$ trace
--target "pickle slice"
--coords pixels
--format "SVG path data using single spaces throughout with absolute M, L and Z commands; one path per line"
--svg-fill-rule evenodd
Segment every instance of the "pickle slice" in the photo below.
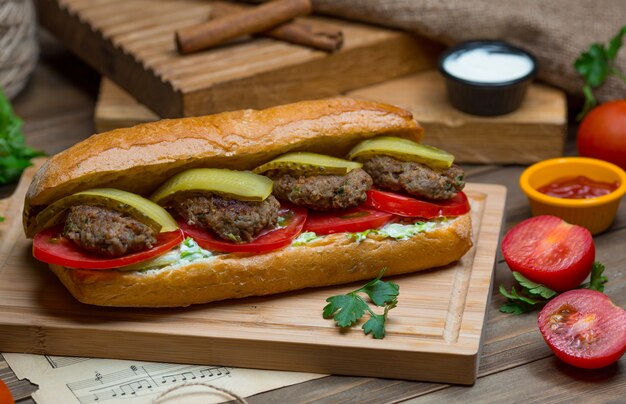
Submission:
M 273 182 L 268 178 L 249 171 L 237 171 L 225 169 L 203 168 L 184 171 L 174 176 L 164 183 L 150 198 L 154 202 L 163 206 L 170 197 L 179 192 L 200 191 L 207 191 L 243 201 L 254 201 L 259 202 L 264 200 L 271 194 L 273 187 Z
M 344 175 L 354 169 L 363 167 L 361 163 L 349 161 L 344 159 L 329 156 L 315 153 L 305 152 L 293 152 L 285 154 L 258 167 L 253 170 L 256 173 L 263 173 L 270 170 L 283 170 L 302 175 Z
M 33 234 L 59 223 L 65 218 L 67 209 L 77 205 L 89 205 L 112 209 L 126 214 L 147 225 L 156 232 L 169 232 L 178 229 L 176 222 L 166 210 L 151 201 L 136 194 L 112 188 L 100 188 L 79 192 L 56 201 L 47 207 L 36 216 L 34 223 Z
M 395 137 L 382 136 L 376 138 L 363 141 L 354 147 L 348 154 L 348 158 L 352 160 L 358 157 L 370 157 L 374 155 L 386 155 L 406 161 L 411 161 L 424 164 L 436 169 L 445 169 L 450 167 L 454 161 L 454 156 L 446 151 L 430 146 L 422 144 L 406 139 Z

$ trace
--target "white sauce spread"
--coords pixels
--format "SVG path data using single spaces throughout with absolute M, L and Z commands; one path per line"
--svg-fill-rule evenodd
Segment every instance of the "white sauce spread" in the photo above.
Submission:
M 493 49 L 487 47 L 467 50 L 460 50 L 450 55 L 444 60 L 443 67 L 450 74 L 461 79 L 481 83 L 498 83 L 511 81 L 523 77 L 532 71 L 534 65 L 532 59 L 526 55 L 517 53 L 506 53 L 506 50 L 501 48 Z

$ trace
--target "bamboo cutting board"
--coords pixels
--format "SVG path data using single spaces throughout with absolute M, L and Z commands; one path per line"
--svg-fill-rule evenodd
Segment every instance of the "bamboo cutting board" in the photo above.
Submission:
M 486 310 L 490 295 L 493 270 L 504 208 L 506 189 L 500 185 L 468 184 L 467 192 L 472 204 L 473 235 L 474 247 L 458 262 L 447 267 L 392 278 L 400 285 L 399 305 L 390 314 L 386 337 L 382 340 L 374 340 L 357 327 L 342 332 L 320 316 L 326 297 L 355 290 L 357 284 L 312 289 L 260 298 L 249 298 L 175 309 L 131 309 L 96 307 L 79 303 L 69 294 L 45 265 L 33 259 L 30 252 L 32 242 L 23 235 L 20 219 L 24 195 L 34 173 L 32 168 L 25 172 L 16 192 L 10 199 L 0 203 L 1 212 L 7 219 L 0 227 L 0 351 L 126 359 L 301 371 L 470 384 L 475 382 Z
M 181 56 L 175 50 L 174 31 L 207 21 L 213 3 L 221 3 L 204 0 L 37 0 L 40 23 L 63 41 L 65 45 L 102 74 L 110 78 L 159 115 L 163 117 L 192 116 L 245 108 L 261 108 L 307 99 L 326 97 L 416 71 L 433 67 L 441 47 L 433 42 L 402 32 L 340 20 L 315 17 L 306 18 L 314 23 L 323 23 L 340 28 L 344 35 L 344 48 L 331 54 L 267 38 L 252 38 L 191 55 Z
M 427 71 L 406 76 L 346 93 L 347 96 L 398 105 L 412 112 L 417 121 L 426 129 L 424 142 L 451 152 L 458 163 L 486 163 L 527 164 L 563 155 L 567 120 L 567 114 L 565 94 L 560 90 L 540 84 L 532 84 L 524 101 L 518 110 L 506 115 L 494 117 L 473 116 L 457 110 L 448 103 L 443 77 L 436 71 Z M 122 127 L 126 127 L 159 119 L 155 114 L 105 77 L 102 81 L 94 116 L 96 131 L 102 132 Z

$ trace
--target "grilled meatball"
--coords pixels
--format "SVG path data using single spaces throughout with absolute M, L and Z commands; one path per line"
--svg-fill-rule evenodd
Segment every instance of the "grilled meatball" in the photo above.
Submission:
M 289 201 L 295 204 L 317 210 L 341 209 L 354 207 L 366 200 L 366 191 L 372 187 L 372 179 L 363 169 L 355 169 L 344 175 L 329 175 L 295 176 L 278 172 L 269 172 L 268 175 L 274 179 L 274 195 L 280 199 Z
M 198 194 L 180 198 L 171 206 L 188 224 L 212 230 L 224 239 L 236 242 L 249 242 L 263 230 L 276 227 L 280 205 L 274 196 L 270 195 L 267 199 L 261 202 L 252 202 L 229 199 L 213 194 Z
M 459 167 L 453 164 L 450 168 L 443 170 L 435 170 L 425 165 L 414 162 L 402 161 L 389 156 L 377 155 L 363 162 L 363 168 L 372 178 L 375 185 L 381 188 L 393 191 L 403 191 L 413 195 L 435 200 L 445 200 L 453 197 L 464 188 L 464 171 Z
M 156 235 L 153 229 L 131 217 L 110 209 L 94 206 L 81 205 L 71 207 L 66 219 L 63 234 L 81 248 L 96 254 L 108 257 L 116 257 L 150 248 L 156 243 Z

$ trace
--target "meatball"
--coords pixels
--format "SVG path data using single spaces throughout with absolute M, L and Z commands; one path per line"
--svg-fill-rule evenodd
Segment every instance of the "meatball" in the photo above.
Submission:
M 280 204 L 272 194 L 262 202 L 241 201 L 207 193 L 179 197 L 171 206 L 188 224 L 212 230 L 223 239 L 235 242 L 248 242 L 253 240 L 262 230 L 275 227 L 277 223 Z
M 295 176 L 289 173 L 269 172 L 268 174 L 274 181 L 274 194 L 279 199 L 288 201 L 296 205 L 304 206 L 316 210 L 344 209 L 357 206 L 366 200 L 366 191 L 372 187 L 372 179 L 363 169 L 354 169 L 345 175 L 327 175 Z
M 445 200 L 453 197 L 465 187 L 463 169 L 455 165 L 443 170 L 435 170 L 423 164 L 407 161 L 402 161 L 389 156 L 377 155 L 363 162 L 363 168 L 372 178 L 375 185 L 383 189 L 394 191 L 403 191 L 413 195 L 435 200 Z
M 107 257 L 116 257 L 150 248 L 156 243 L 156 234 L 152 228 L 129 216 L 114 210 L 96 206 L 81 205 L 71 207 L 66 218 L 63 234 L 81 248 L 93 253 Z

